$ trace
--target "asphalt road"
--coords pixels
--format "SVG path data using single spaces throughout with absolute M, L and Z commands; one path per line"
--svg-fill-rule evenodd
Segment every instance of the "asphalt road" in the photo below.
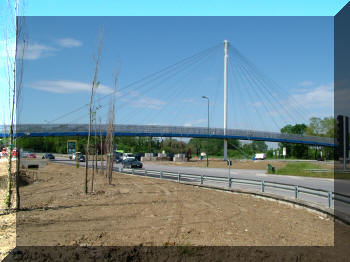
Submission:
M 285 184 L 289 185 L 306 187 L 315 189 L 319 189 L 329 191 L 335 191 L 343 194 L 350 195 L 350 181 L 348 180 L 336 181 L 336 184 L 333 179 L 316 178 L 296 176 L 274 175 L 266 174 L 266 170 L 231 169 L 230 170 L 230 177 L 238 179 L 248 179 Z M 229 170 L 222 168 L 202 168 L 194 167 L 176 166 L 164 165 L 156 163 L 144 162 L 144 169 L 158 171 L 171 172 L 185 174 L 195 174 L 207 176 L 215 176 L 229 178 Z M 324 206 L 328 206 L 328 198 L 319 197 L 304 193 L 300 193 L 298 198 L 304 200 L 319 204 Z M 273 188 L 266 187 L 265 192 L 271 193 L 288 197 L 294 198 L 296 192 Z M 242 189 L 252 191 L 261 192 L 261 186 L 233 183 L 232 188 Z M 213 181 L 205 181 L 204 184 L 224 187 L 228 187 L 228 183 Z M 64 158 L 59 158 L 54 161 L 68 164 L 75 165 L 75 161 L 71 161 Z M 340 203 L 336 203 L 343 211 L 350 214 L 350 206 L 345 206 Z M 119 170 L 120 164 L 115 164 L 115 170 Z M 169 179 L 177 179 L 173 177 L 166 177 Z M 198 183 L 200 181 L 187 181 L 190 182 L 194 182 Z M 80 163 L 81 165 L 85 165 L 85 163 Z M 155 175 L 154 177 L 159 177 Z

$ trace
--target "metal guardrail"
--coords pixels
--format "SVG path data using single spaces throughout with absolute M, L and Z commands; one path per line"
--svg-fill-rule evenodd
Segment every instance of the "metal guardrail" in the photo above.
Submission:
M 294 193 L 295 199 L 300 199 L 300 193 L 316 196 L 324 198 L 328 200 L 328 207 L 333 209 L 334 205 L 334 200 L 342 202 L 346 204 L 350 204 L 350 196 L 330 191 L 323 190 L 321 189 L 317 189 L 301 186 L 286 184 L 274 182 L 269 182 L 262 180 L 235 178 L 229 177 L 231 178 L 193 174 L 180 173 L 176 173 L 165 171 L 161 171 L 141 169 L 130 169 L 118 167 L 118 171 L 122 173 L 147 176 L 155 175 L 162 179 L 168 179 L 165 177 L 171 177 L 180 182 L 185 178 L 199 181 L 203 185 L 205 181 L 216 181 L 226 183 L 230 189 L 233 184 L 241 184 L 252 185 L 257 186 L 261 188 L 261 192 L 265 192 L 266 188 L 275 188 L 289 191 Z

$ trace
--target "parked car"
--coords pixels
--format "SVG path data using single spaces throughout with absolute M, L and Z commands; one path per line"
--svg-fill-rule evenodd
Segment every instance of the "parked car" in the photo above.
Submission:
M 13 149 L 11 153 L 12 158 L 13 157 L 17 157 L 18 155 L 18 153 L 16 149 Z
M 76 160 L 77 156 L 79 160 L 79 156 L 83 154 L 80 152 L 75 152 L 77 153 L 73 153 L 73 154 L 69 156 L 69 159 L 74 160 Z
M 30 153 L 30 155 L 29 153 L 27 157 L 30 158 L 36 158 L 36 154 L 34 153 Z
M 7 151 L 6 147 L 3 147 L 2 150 L 2 154 L 3 156 L 7 155 Z
M 52 159 L 50 160 L 55 159 L 54 155 L 50 153 L 47 153 L 43 155 L 42 159 Z
M 173 159 L 175 155 L 172 153 L 167 153 L 166 155 L 169 159 L 169 161 L 173 161 Z
M 27 158 L 30 153 L 25 151 L 22 151 L 21 154 L 21 158 Z
M 130 158 L 129 158 L 122 161 L 123 168 L 142 168 L 143 166 L 142 162 L 139 161 L 133 158 L 134 159 Z
M 123 160 L 120 155 L 116 154 L 114 156 L 114 161 L 117 163 L 121 163 Z
M 122 160 L 123 158 L 123 160 L 130 159 L 135 159 L 135 155 L 131 153 L 124 153 L 123 156 Z
M 81 154 L 80 153 L 78 160 L 80 162 L 85 162 L 85 156 Z
M 135 155 L 135 159 L 139 161 L 141 161 L 141 157 L 144 157 L 146 155 L 143 153 L 138 153 L 136 154 Z

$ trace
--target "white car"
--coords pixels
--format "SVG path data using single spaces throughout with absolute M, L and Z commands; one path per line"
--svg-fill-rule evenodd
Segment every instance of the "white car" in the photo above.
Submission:
M 77 155 L 78 157 L 83 153 L 79 152 L 75 152 L 77 153 L 74 153 L 70 156 L 68 157 L 72 160 L 76 160 Z
M 131 153 L 124 153 L 122 159 L 122 160 L 131 159 L 135 159 L 135 155 Z

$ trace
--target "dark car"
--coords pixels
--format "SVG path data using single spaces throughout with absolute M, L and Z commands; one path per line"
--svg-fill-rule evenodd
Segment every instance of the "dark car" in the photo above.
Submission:
M 141 161 L 141 157 L 144 157 L 146 155 L 143 153 L 138 153 L 136 154 L 135 155 L 135 159 L 139 161 Z
M 117 163 L 121 163 L 122 162 L 122 158 L 118 155 L 115 155 L 114 157 L 114 161 Z
M 54 155 L 50 153 L 47 153 L 43 155 L 42 159 L 55 159 Z
M 132 158 L 124 160 L 122 162 L 123 168 L 142 168 L 143 166 L 142 162 L 139 161 L 135 159 L 130 159 Z
M 80 156 L 79 154 L 79 159 L 78 157 L 79 162 L 85 162 L 85 156 L 81 154 Z
M 175 155 L 173 153 L 170 153 L 166 154 L 169 159 L 169 161 L 173 161 L 173 159 Z

